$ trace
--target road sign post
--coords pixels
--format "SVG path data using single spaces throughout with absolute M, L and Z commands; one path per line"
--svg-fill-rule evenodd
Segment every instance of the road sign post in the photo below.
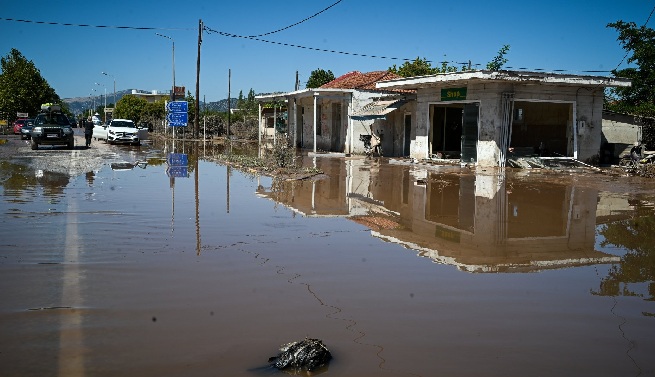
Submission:
M 169 127 L 186 127 L 188 123 L 188 101 L 171 101 L 166 103 L 167 119 Z

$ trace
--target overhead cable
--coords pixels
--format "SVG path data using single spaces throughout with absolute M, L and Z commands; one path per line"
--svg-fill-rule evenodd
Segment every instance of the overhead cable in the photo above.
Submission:
M 196 29 L 188 28 L 172 28 L 150 27 L 119 26 L 113 25 L 98 25 L 84 24 L 64 23 L 58 22 L 40 21 L 19 19 L 9 18 L 4 18 L 0 17 L 0 20 L 6 21 L 10 21 L 26 23 L 41 24 L 51 25 L 66 26 L 83 27 L 104 28 L 119 29 L 142 30 L 186 30 L 191 31 Z
M 628 50 L 618 65 L 611 71 L 616 71 L 623 63 L 627 57 L 630 51 Z M 649 22 L 652 16 L 655 11 L 655 6 L 654 6 L 649 15 L 646 21 L 642 27 L 646 27 L 646 26 Z
M 325 8 L 311 16 L 304 19 L 300 21 L 280 29 L 266 33 L 257 35 L 249 36 L 247 37 L 249 38 L 253 38 L 260 37 L 277 33 L 298 25 L 308 20 L 317 16 L 333 7 L 341 2 L 343 0 L 338 0 L 338 1 Z

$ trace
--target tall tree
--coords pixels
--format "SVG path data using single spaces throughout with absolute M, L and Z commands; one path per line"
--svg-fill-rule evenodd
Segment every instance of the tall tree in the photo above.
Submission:
M 247 98 L 245 104 L 245 110 L 250 114 L 256 114 L 258 110 L 258 105 L 255 99 L 255 93 L 253 89 L 251 88 L 248 93 Z
M 240 90 L 239 93 L 237 101 L 237 109 L 238 109 L 242 110 L 245 106 L 245 101 L 242 90 Z
M 325 71 L 325 70 L 319 68 L 311 72 L 308 80 L 306 84 L 306 88 L 317 88 L 335 79 L 334 74 L 329 70 Z
M 631 54 L 627 59 L 627 63 L 634 63 L 636 67 L 612 70 L 613 75 L 630 79 L 633 86 L 626 88 L 612 88 L 609 92 L 608 100 L 606 106 L 609 110 L 643 116 L 655 117 L 655 30 L 644 26 L 639 27 L 633 22 L 617 21 L 606 26 L 616 29 L 619 33 L 618 40 L 627 54 Z
M 46 103 L 60 103 L 60 98 L 55 91 L 41 75 L 40 71 L 36 67 L 32 61 L 27 59 L 17 49 L 12 48 L 9 54 L 0 59 L 0 65 L 1 69 L 0 78 L 0 112 L 5 112 L 12 121 L 16 116 L 17 112 L 26 112 L 34 116 L 40 109 L 41 104 Z

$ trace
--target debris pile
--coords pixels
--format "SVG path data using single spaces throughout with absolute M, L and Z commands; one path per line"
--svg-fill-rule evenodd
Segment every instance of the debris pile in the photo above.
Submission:
M 290 369 L 298 372 L 302 370 L 311 371 L 316 369 L 326 364 L 332 357 L 330 352 L 320 339 L 305 338 L 304 340 L 297 342 L 292 342 L 281 346 L 280 353 L 276 356 L 269 358 L 269 363 L 276 368 L 280 370 L 286 370 Z

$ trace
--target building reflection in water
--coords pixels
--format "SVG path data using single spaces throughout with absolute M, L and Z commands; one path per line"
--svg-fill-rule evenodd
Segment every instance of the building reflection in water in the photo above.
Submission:
M 372 235 L 385 241 L 399 244 L 439 263 L 453 265 L 468 272 L 517 272 L 603 263 L 617 263 L 620 258 L 594 249 L 598 191 L 590 189 L 544 183 L 530 183 L 517 180 L 508 180 L 492 175 L 461 174 L 458 170 L 450 173 L 384 164 L 362 159 L 347 160 L 319 159 L 317 166 L 331 178 L 321 180 L 293 182 L 275 182 L 270 191 L 260 190 L 260 195 L 270 198 L 305 216 L 338 216 L 347 218 L 370 228 Z

